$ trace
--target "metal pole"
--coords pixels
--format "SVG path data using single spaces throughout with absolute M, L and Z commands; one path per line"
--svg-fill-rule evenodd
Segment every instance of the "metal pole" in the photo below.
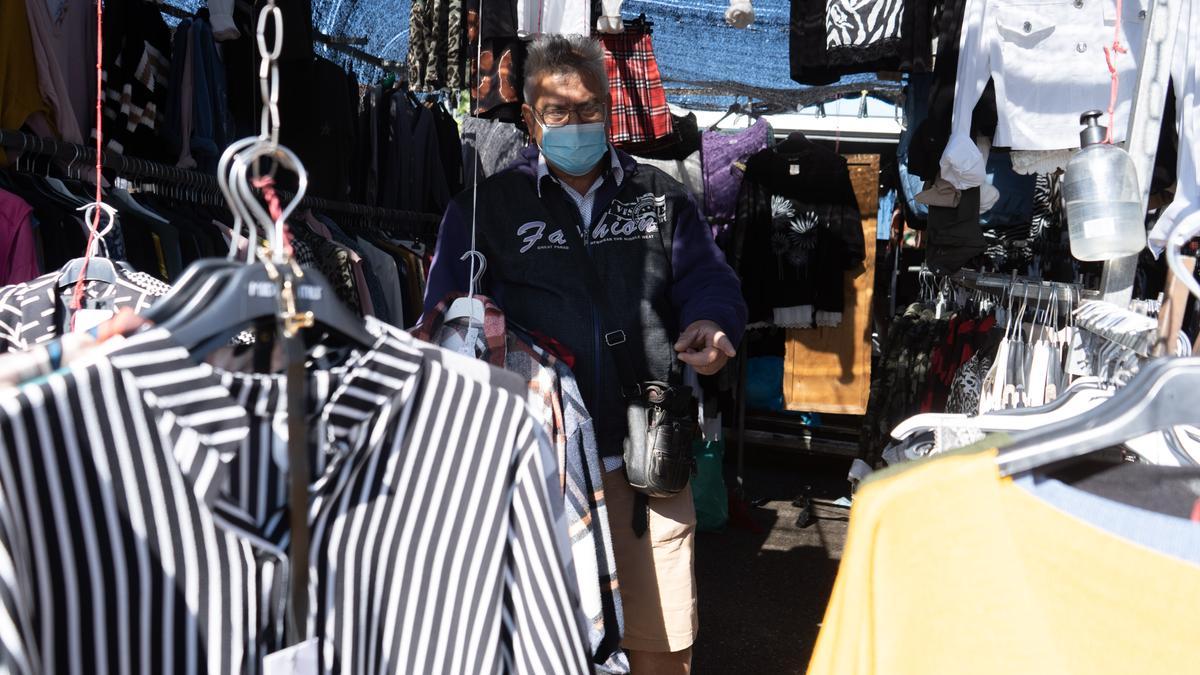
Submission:
M 1142 213 L 1146 211 L 1165 103 L 1176 33 L 1179 3 L 1192 0 L 1150 0 L 1147 10 L 1145 49 L 1141 59 L 1137 85 L 1133 99 L 1125 147 L 1134 161 L 1142 194 Z M 1132 288 L 1137 266 L 1137 256 L 1131 256 L 1104 263 L 1101 284 L 1101 299 L 1126 308 L 1132 299 Z

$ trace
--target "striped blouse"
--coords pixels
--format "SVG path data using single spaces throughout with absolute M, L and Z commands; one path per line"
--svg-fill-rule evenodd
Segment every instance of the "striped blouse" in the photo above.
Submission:
M 287 518 L 278 496 L 262 490 L 282 480 L 287 458 L 281 377 L 223 373 L 196 362 L 161 328 L 132 337 L 107 356 L 53 376 L 0 401 L 0 669 L 20 673 L 256 673 L 263 655 L 281 647 L 287 596 Z M 430 347 L 369 320 L 374 346 L 355 352 L 338 368 L 313 373 L 310 380 L 309 441 L 315 470 L 307 512 L 312 538 L 307 635 L 318 638 L 323 673 L 588 672 L 586 640 L 561 513 L 555 457 L 504 374 Z

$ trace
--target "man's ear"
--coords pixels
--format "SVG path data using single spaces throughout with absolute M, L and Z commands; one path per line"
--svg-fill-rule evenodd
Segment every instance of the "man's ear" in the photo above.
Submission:
M 533 113 L 532 107 L 527 103 L 522 104 L 522 116 L 525 122 L 526 128 L 531 138 L 537 142 L 539 141 L 540 128 Z

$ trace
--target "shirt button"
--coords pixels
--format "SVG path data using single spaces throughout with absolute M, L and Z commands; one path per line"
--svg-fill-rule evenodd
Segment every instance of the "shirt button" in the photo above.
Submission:
M 1084 4 L 1083 0 L 1074 0 L 1074 3 L 1073 3 L 1076 8 L 1082 8 Z
M 1031 22 L 1027 21 L 1023 23 L 1023 31 L 1026 33 L 1030 33 L 1032 30 L 1032 26 Z
M 1082 53 L 1086 52 L 1087 48 L 1086 43 L 1079 42 L 1081 43 L 1077 43 L 1076 48 L 1077 52 Z
M 1139 10 L 1138 15 L 1139 20 L 1143 20 L 1146 18 L 1147 14 L 1146 10 L 1142 9 L 1144 10 Z

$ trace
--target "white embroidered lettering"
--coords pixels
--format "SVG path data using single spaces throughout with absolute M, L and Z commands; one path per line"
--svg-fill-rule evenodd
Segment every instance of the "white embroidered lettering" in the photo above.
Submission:
M 666 198 L 649 194 L 644 194 L 631 203 L 613 201 L 606 214 L 594 229 L 591 238 L 592 242 L 601 243 L 609 241 L 630 241 L 648 238 L 650 234 L 658 231 L 660 223 L 665 221 L 667 217 Z
M 523 237 L 524 245 L 519 252 L 523 254 L 532 248 L 541 238 L 546 226 L 544 222 L 538 221 L 534 221 L 522 225 L 517 231 L 518 237 Z

